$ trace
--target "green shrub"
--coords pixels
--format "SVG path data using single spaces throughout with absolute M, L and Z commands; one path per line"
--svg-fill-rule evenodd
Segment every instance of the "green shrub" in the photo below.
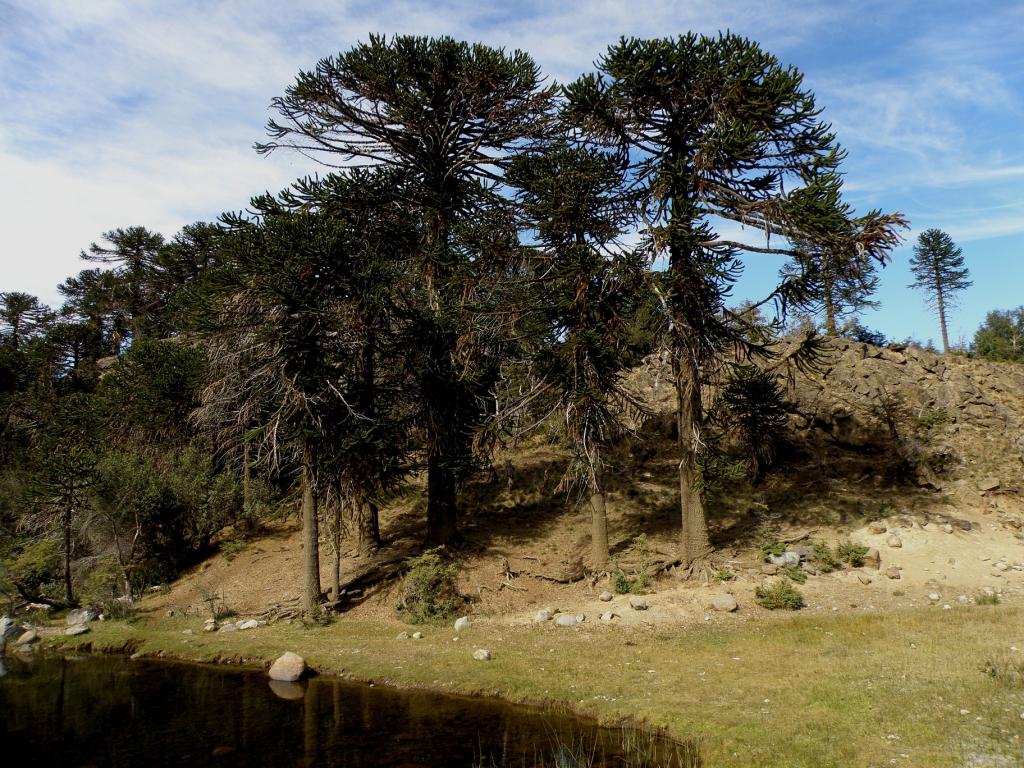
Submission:
M 714 577 L 719 581 L 724 582 L 733 581 L 736 577 L 735 573 L 729 569 L 724 567 L 720 567 L 715 570 Z
M 18 555 L 7 562 L 6 567 L 10 580 L 17 583 L 30 592 L 45 592 L 43 586 L 58 582 L 63 575 L 63 558 L 60 546 L 56 541 L 41 539 L 27 545 Z
M 944 409 L 929 406 L 922 409 L 917 415 L 913 417 L 913 423 L 918 432 L 926 434 L 945 426 L 949 424 L 951 419 L 949 413 Z
M 837 558 L 831 547 L 820 541 L 813 542 L 814 549 L 813 558 L 815 565 L 821 573 L 829 573 L 834 571 L 841 567 L 841 562 Z
M 806 582 L 808 573 L 798 566 L 790 564 L 783 567 L 782 572 L 784 575 L 792 581 L 801 584 Z
M 249 542 L 242 538 L 231 538 L 221 542 L 219 549 L 229 563 L 248 547 Z
M 982 592 L 974 596 L 974 601 L 976 605 L 998 605 L 1000 601 L 999 595 L 993 592 Z
M 758 544 L 762 555 L 765 559 L 770 555 L 780 556 L 785 552 L 786 546 L 784 543 L 778 541 L 774 533 L 768 526 L 763 526 L 758 533 Z
M 399 608 L 408 613 L 410 623 L 417 624 L 445 621 L 456 613 L 463 600 L 457 590 L 458 568 L 456 564 L 444 559 L 440 549 L 433 549 L 407 560 L 408 570 L 404 579 L 402 589 L 402 597 Z
M 630 554 L 634 556 L 637 564 L 633 572 L 632 576 L 628 576 L 621 567 L 615 566 L 612 581 L 613 590 L 618 594 L 643 594 L 647 592 L 653 579 L 655 557 L 646 535 L 642 534 L 635 538 L 628 550 Z
M 755 590 L 755 597 L 758 604 L 770 610 L 782 609 L 797 610 L 805 606 L 802 594 L 787 581 L 780 580 L 766 587 L 758 586 Z
M 836 551 L 837 556 L 842 562 L 846 562 L 853 567 L 860 567 L 864 565 L 864 558 L 868 551 L 868 547 L 862 544 L 852 542 L 847 540 L 839 544 Z

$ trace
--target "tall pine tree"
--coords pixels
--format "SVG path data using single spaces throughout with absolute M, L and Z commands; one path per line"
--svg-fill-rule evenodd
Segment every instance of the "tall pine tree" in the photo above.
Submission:
M 972 285 L 962 252 L 948 234 L 936 228 L 931 228 L 921 233 L 910 261 L 911 272 L 914 278 L 909 287 L 924 291 L 929 306 L 939 317 L 944 355 L 950 352 L 947 323 L 948 312 L 956 306 L 957 295 Z

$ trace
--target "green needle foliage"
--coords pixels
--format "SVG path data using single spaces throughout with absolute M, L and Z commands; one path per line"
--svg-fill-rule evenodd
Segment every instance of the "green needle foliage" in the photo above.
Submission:
M 943 353 L 948 354 L 950 349 L 947 326 L 947 312 L 956 305 L 957 295 L 972 285 L 961 249 L 957 247 L 950 236 L 941 230 L 932 228 L 921 233 L 914 247 L 914 253 L 910 260 L 910 268 L 914 279 L 909 287 L 924 291 L 928 304 L 936 313 L 939 319 L 943 343 Z

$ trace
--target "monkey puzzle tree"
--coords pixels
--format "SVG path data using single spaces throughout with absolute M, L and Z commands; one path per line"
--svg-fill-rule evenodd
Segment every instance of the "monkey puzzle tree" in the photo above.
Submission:
M 6 341 L 16 350 L 28 339 L 42 333 L 53 318 L 53 314 L 47 306 L 39 301 L 37 297 L 24 292 L 0 292 L 0 338 Z
M 604 568 L 609 558 L 603 454 L 608 443 L 623 432 L 623 413 L 638 406 L 623 385 L 624 371 L 629 361 L 623 351 L 632 334 L 631 315 L 640 284 L 641 261 L 616 242 L 630 219 L 630 209 L 623 197 L 621 164 L 615 157 L 599 151 L 560 143 L 517 158 L 509 170 L 508 181 L 519 189 L 523 213 L 540 247 L 536 259 L 539 305 L 546 337 L 537 352 L 536 371 L 542 386 L 553 392 L 550 412 L 556 413 L 574 454 L 561 486 L 567 491 L 578 485 L 581 496 L 589 499 L 592 515 L 591 535 L 593 567 Z
M 947 312 L 956 305 L 957 295 L 972 285 L 962 252 L 949 235 L 938 229 L 932 228 L 921 233 L 910 261 L 911 272 L 914 278 L 909 287 L 921 290 L 926 294 L 928 305 L 937 313 L 940 323 L 944 354 L 948 354 L 950 349 L 947 326 Z
M 544 86 L 537 64 L 525 53 L 505 51 L 443 38 L 374 36 L 345 53 L 320 60 L 313 71 L 300 71 L 295 83 L 271 103 L 280 116 L 267 124 L 270 141 L 256 146 L 261 153 L 289 147 L 326 162 L 388 166 L 401 170 L 407 179 L 410 213 L 421 222 L 421 239 L 415 255 L 416 295 L 420 300 L 418 328 L 421 356 L 419 392 L 428 476 L 427 542 L 442 544 L 457 536 L 457 484 L 471 463 L 472 430 L 481 410 L 478 402 L 490 382 L 486 371 L 492 368 L 484 358 L 489 346 L 479 344 L 473 320 L 477 289 L 494 271 L 489 265 L 495 251 L 476 247 L 489 239 L 479 232 L 501 206 L 498 190 L 504 164 L 526 144 L 547 132 L 554 88 Z
M 622 39 L 597 61 L 597 74 L 587 74 L 566 88 L 568 118 L 594 140 L 617 146 L 630 159 L 631 182 L 641 197 L 645 240 L 652 258 L 667 255 L 667 270 L 662 289 L 667 320 L 665 336 L 673 367 L 680 448 L 679 477 L 682 524 L 681 558 L 690 566 L 711 553 L 699 469 L 704 443 L 704 392 L 720 372 L 725 358 L 766 352 L 742 332 L 742 324 L 724 303 L 742 268 L 739 256 L 746 253 L 794 254 L 787 241 L 811 240 L 818 245 L 881 261 L 898 239 L 895 230 L 903 218 L 874 212 L 858 220 L 841 201 L 839 167 L 843 154 L 797 69 L 785 67 L 756 44 L 732 33 L 709 37 L 692 33 L 672 39 Z M 737 223 L 764 234 L 764 244 L 744 243 L 716 234 L 722 221 Z M 795 284 L 785 280 L 770 293 L 784 300 Z
M 863 310 L 878 307 L 878 302 L 870 298 L 878 290 L 879 280 L 876 263 L 870 260 L 863 260 L 805 243 L 797 243 L 797 252 L 782 269 L 782 280 L 801 280 L 805 285 L 807 309 L 825 316 L 825 334 L 836 337 L 840 332 L 839 320 L 850 318 Z

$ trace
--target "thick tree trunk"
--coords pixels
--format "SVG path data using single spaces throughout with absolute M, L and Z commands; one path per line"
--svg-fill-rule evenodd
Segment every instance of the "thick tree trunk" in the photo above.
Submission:
M 318 501 L 315 483 L 315 471 L 313 451 L 308 445 L 304 450 L 302 472 L 302 484 L 303 488 L 302 511 L 304 559 L 304 580 L 303 609 L 308 613 L 314 613 L 319 610 L 322 592 L 321 591 L 319 561 Z
M 590 497 L 590 503 L 592 516 L 591 523 L 592 564 L 595 570 L 601 570 L 606 567 L 609 559 L 609 549 L 606 508 L 606 496 L 603 489 L 599 488 Z
M 72 537 L 73 506 L 69 504 L 65 506 L 63 518 L 63 538 L 64 560 L 64 577 L 65 595 L 68 606 L 76 606 L 76 601 L 73 590 L 71 563 Z
M 355 510 L 357 541 L 358 552 L 364 555 L 372 553 L 381 547 L 382 543 L 379 526 L 379 518 L 377 505 L 370 501 L 363 501 Z
M 677 363 L 675 379 L 678 406 L 677 413 L 678 437 L 680 447 L 679 480 L 682 524 L 680 556 L 686 568 L 705 558 L 712 552 L 707 526 L 701 488 L 699 483 L 698 455 L 702 439 L 702 406 L 699 373 L 690 362 Z
M 428 490 L 427 527 L 425 543 L 429 548 L 448 544 L 454 541 L 457 535 L 456 481 L 453 471 L 442 463 L 440 457 L 431 455 L 428 460 L 428 476 L 427 480 Z
M 332 564 L 330 594 L 330 598 L 333 603 L 337 603 L 340 599 L 341 556 L 343 517 L 343 505 L 340 498 L 333 508 L 333 519 L 331 532 L 332 540 Z
M 943 349 L 943 353 L 948 355 L 950 350 L 948 336 L 944 297 L 941 284 L 937 279 L 936 290 L 937 306 L 941 330 Z

